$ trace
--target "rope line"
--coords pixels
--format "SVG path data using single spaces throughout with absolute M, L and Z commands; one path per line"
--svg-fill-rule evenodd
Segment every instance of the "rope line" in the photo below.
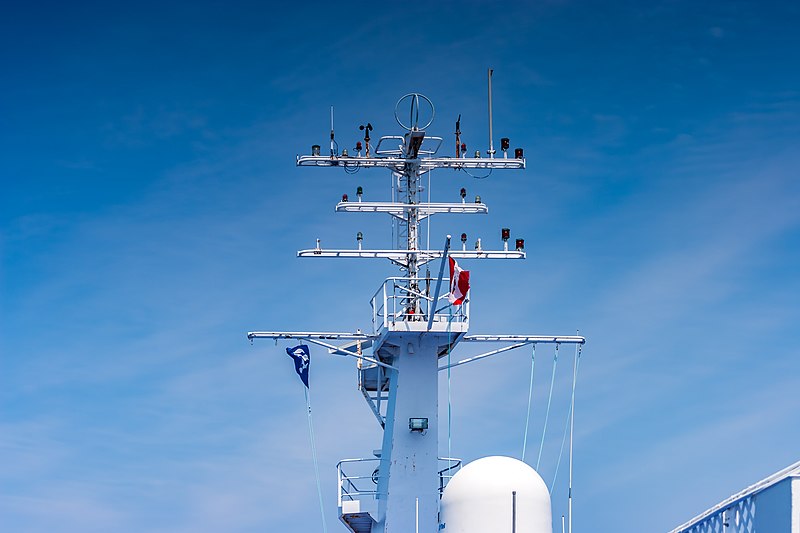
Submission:
M 537 473 L 539 470 L 540 463 L 543 450 L 551 407 L 552 397 L 553 391 L 559 352 L 559 345 L 557 342 L 555 351 L 549 392 L 546 412 L 539 451 L 536 466 Z
M 325 517 L 322 493 L 319 472 L 316 447 L 315 442 L 312 419 L 312 415 L 309 389 L 304 386 L 304 390 L 308 415 L 308 421 L 313 460 L 321 515 L 323 529 L 323 533 L 327 533 L 327 526 Z
M 448 405 L 448 470 L 451 466 L 450 458 L 452 457 L 451 442 L 452 407 L 451 402 L 451 370 L 450 366 L 451 360 L 452 334 L 452 330 L 451 328 L 453 316 L 453 307 L 452 304 L 449 308 L 448 331 L 448 339 L 447 362 L 448 362 L 447 377 Z
M 528 437 L 529 425 L 531 412 L 535 365 L 536 343 L 533 343 L 533 349 L 531 359 L 531 363 L 530 382 L 525 426 L 521 460 L 525 461 L 526 450 Z

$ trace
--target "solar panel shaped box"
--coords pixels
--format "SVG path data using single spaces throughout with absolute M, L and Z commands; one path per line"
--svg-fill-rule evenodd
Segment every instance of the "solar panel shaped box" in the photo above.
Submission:
M 549 492 L 540 475 L 526 463 L 513 458 L 501 456 L 491 456 L 476 460 L 463 467 L 446 486 L 441 502 L 440 531 L 447 533 L 485 533 L 491 531 L 504 531 L 520 533 L 552 533 L 551 505 Z

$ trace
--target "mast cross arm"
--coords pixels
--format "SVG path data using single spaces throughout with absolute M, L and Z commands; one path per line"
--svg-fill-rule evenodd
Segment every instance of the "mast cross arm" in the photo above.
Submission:
M 525 159 L 507 158 L 472 158 L 432 157 L 408 158 L 392 156 L 364 157 L 338 156 L 326 156 L 302 155 L 297 157 L 296 162 L 297 166 L 333 167 L 338 166 L 350 168 L 384 168 L 401 169 L 408 164 L 418 165 L 423 172 L 437 168 L 500 169 L 524 169 L 526 165 Z
M 396 367 L 382 362 L 374 358 L 361 355 L 353 352 L 349 345 L 341 346 L 336 346 L 324 341 L 331 340 L 362 340 L 371 342 L 377 337 L 374 335 L 368 335 L 361 333 L 314 332 L 249 332 L 247 335 L 250 340 L 258 338 L 272 339 L 276 340 L 283 339 L 294 339 L 303 340 L 323 347 L 328 349 L 330 353 L 348 356 L 363 360 L 376 365 L 392 370 L 397 371 Z
M 248 332 L 247 337 L 251 340 L 260 338 L 263 339 L 272 339 L 276 340 L 283 339 L 311 339 L 336 340 L 372 340 L 377 337 L 374 335 L 370 335 L 358 332 L 357 333 L 337 332 L 275 332 L 255 331 L 253 332 Z
M 585 344 L 585 337 L 581 336 L 537 335 L 510 335 L 500 334 L 498 335 L 467 335 L 462 338 L 460 342 L 509 342 L 531 344 L 535 343 L 550 344 Z
M 460 342 L 510 342 L 512 344 L 474 356 L 443 366 L 438 369 L 440 371 L 459 366 L 496 355 L 528 345 L 541 343 L 546 344 L 577 344 L 581 345 L 585 344 L 585 338 L 580 336 L 557 336 L 535 335 L 465 335 Z
M 370 202 L 348 201 L 336 203 L 335 212 L 352 212 L 385 213 L 402 219 L 408 211 L 415 210 L 421 219 L 434 214 L 446 213 L 459 214 L 488 214 L 488 206 L 482 202 L 444 203 L 429 203 L 409 204 L 397 202 Z
M 409 256 L 416 256 L 419 262 L 426 262 L 441 258 L 443 253 L 441 250 L 353 250 L 338 249 L 328 250 L 315 248 L 297 251 L 297 257 L 332 257 L 355 258 L 384 258 L 403 263 Z M 523 250 L 493 250 L 451 251 L 447 255 L 461 259 L 523 259 L 527 256 Z

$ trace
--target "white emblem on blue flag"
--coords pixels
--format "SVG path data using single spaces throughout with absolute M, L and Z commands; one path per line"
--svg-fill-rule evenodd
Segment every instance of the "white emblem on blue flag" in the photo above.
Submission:
M 288 355 L 294 360 L 296 372 L 306 387 L 309 388 L 309 383 L 308 379 L 310 362 L 310 353 L 308 345 L 299 345 L 295 347 L 286 349 Z

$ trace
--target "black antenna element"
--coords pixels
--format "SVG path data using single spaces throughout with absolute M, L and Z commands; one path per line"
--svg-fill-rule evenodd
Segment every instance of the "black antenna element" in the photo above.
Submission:
M 330 106 L 330 120 L 331 124 L 330 139 L 330 154 L 331 158 L 337 157 L 337 147 L 335 139 L 334 130 L 334 106 Z
M 360 125 L 358 129 L 365 132 L 364 140 L 365 142 L 365 156 L 368 157 L 370 156 L 370 134 L 369 132 L 373 130 L 373 126 L 369 122 L 365 125 Z
M 455 158 L 461 158 L 461 151 L 460 153 L 461 148 L 460 135 L 461 135 L 460 124 L 461 114 L 459 114 L 455 124 Z

